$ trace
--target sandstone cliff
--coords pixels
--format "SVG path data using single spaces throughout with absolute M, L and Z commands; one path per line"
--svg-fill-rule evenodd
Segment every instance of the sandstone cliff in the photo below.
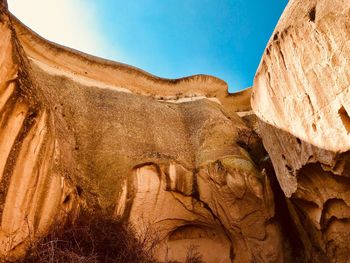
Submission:
M 141 232 L 150 227 L 161 237 L 156 253 L 160 260 L 183 260 L 189 247 L 195 246 L 206 262 L 280 262 L 284 256 L 280 226 L 275 218 L 274 201 L 267 175 L 259 170 L 253 160 L 260 157 L 250 155 L 241 145 L 244 140 L 242 134 L 249 136 L 254 133 L 235 112 L 250 110 L 250 89 L 237 94 L 228 94 L 225 82 L 213 77 L 201 75 L 175 80 L 161 79 L 133 67 L 93 57 L 46 41 L 27 28 L 7 11 L 4 5 L 0 8 L 0 108 L 1 112 L 0 141 L 0 214 L 1 218 L 0 235 L 0 256 L 10 261 L 23 256 L 29 244 L 48 231 L 51 226 L 73 219 L 81 207 L 93 211 L 103 211 L 106 215 L 128 221 L 136 226 L 136 230 Z M 260 148 L 247 142 L 252 148 Z
M 159 261 L 174 260 L 183 262 L 189 248 L 195 247 L 206 262 L 348 262 L 350 255 L 350 151 L 349 26 L 350 2 L 344 0 L 290 1 L 275 30 L 264 53 L 254 81 L 254 87 L 236 94 L 228 94 L 226 82 L 214 77 L 201 75 L 172 80 L 159 78 L 134 67 L 94 57 L 47 41 L 29 29 L 8 12 L 6 2 L 1 0 L 0 8 L 0 260 L 14 261 L 25 254 L 29 246 L 53 227 L 73 220 L 84 210 L 125 221 L 135 226 L 137 233 L 156 234 L 158 241 L 155 253 Z

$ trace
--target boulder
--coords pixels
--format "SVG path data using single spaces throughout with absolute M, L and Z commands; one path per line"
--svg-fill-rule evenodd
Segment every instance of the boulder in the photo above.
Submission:
M 349 222 L 350 208 L 350 116 L 350 67 L 350 33 L 349 26 L 350 2 L 341 0 L 330 1 L 324 0 L 312 1 L 291 0 L 288 4 L 268 44 L 255 77 L 251 101 L 252 107 L 259 120 L 259 132 L 272 161 L 280 185 L 287 199 L 289 209 L 304 245 L 308 262 L 347 262 L 350 254 L 350 226 Z

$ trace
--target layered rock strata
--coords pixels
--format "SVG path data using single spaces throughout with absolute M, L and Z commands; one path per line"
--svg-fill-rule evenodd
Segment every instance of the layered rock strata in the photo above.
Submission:
M 256 75 L 252 95 L 252 107 L 259 120 L 260 135 L 271 158 L 281 187 L 287 198 L 289 209 L 306 251 L 306 262 L 348 262 L 350 255 L 350 161 L 349 157 L 350 143 L 350 73 L 349 69 L 350 57 L 350 28 L 350 2 L 339 0 L 334 1 L 320 0 L 303 1 L 293 0 L 288 5 L 277 26 L 267 47 Z

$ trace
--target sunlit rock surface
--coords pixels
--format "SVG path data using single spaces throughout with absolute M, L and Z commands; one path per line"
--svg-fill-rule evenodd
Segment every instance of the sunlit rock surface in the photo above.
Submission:
M 72 213 L 77 210 L 79 204 L 73 205 L 76 199 L 75 191 L 69 178 L 62 172 L 60 160 L 64 157 L 60 154 L 51 111 L 43 106 L 34 91 L 34 85 L 28 74 L 28 63 L 19 43 L 16 38 L 10 21 L 1 4 L 0 7 L 0 122 L 0 214 L 1 218 L 0 239 L 0 255 L 9 259 L 14 255 L 22 254 L 33 236 L 33 233 L 45 232 L 53 222 L 63 220 L 66 216 L 67 212 Z
M 256 75 L 252 96 L 252 107 L 260 122 L 259 129 L 266 149 L 271 157 L 280 186 L 287 197 L 288 207 L 302 241 L 308 262 L 347 262 L 350 258 L 350 148 L 350 66 L 350 1 L 338 0 L 312 0 L 308 1 L 294 0 L 289 3 L 276 28 L 267 47 Z
M 313 0 L 309 1 L 294 0 L 289 3 L 270 40 L 257 72 L 252 93 L 250 89 L 236 94 L 228 94 L 226 82 L 214 77 L 201 75 L 174 80 L 162 79 L 130 66 L 97 58 L 58 45 L 41 38 L 8 13 L 5 1 L 0 2 L 0 260 L 14 260 L 24 255 L 29 245 L 55 225 L 74 219 L 83 208 L 127 221 L 134 226 L 139 235 L 148 235 L 157 240 L 155 252 L 160 260 L 183 262 L 189 250 L 195 250 L 203 256 L 204 262 L 348 262 L 350 255 L 350 110 L 349 69 L 350 3 L 346 1 Z M 255 132 L 258 132 L 269 155 L 264 150 L 260 139 Z
M 2 3 L 0 11 L 0 179 L 0 255 L 2 259 L 13 260 L 23 255 L 29 244 L 49 230 L 50 226 L 63 223 L 77 214 L 81 207 L 94 211 L 101 210 L 106 214 L 126 220 L 133 224 L 138 232 L 152 233 L 160 240 L 156 250 L 159 259 L 183 261 L 189 248 L 193 248 L 201 254 L 205 262 L 281 262 L 285 256 L 282 247 L 284 241 L 275 214 L 273 195 L 266 173 L 260 171 L 254 162 L 260 155 L 252 156 L 240 146 L 243 142 L 254 149 L 260 147 L 248 141 L 252 132 L 235 112 L 250 111 L 250 89 L 237 94 L 228 94 L 226 84 L 220 79 L 202 75 L 175 80 L 161 79 L 135 68 L 90 56 L 49 42 L 41 38 L 8 13 Z

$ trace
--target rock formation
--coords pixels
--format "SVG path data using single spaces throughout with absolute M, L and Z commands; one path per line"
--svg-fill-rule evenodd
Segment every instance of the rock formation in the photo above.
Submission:
M 29 72 L 29 63 L 15 34 L 11 21 L 3 5 L 0 5 L 0 113 L 0 150 L 0 213 L 1 217 L 0 240 L 0 255 L 4 258 L 23 254 L 30 236 L 35 233 L 40 233 L 46 230 L 55 220 L 63 220 L 68 212 L 74 213 L 77 209 L 79 204 L 75 202 L 77 197 L 75 189 L 61 167 L 61 156 L 53 122 L 52 113 L 40 100 Z
M 134 226 L 138 234 L 154 236 L 158 240 L 155 253 L 159 260 L 183 261 L 189 249 L 194 248 L 203 256 L 204 262 L 348 262 L 350 255 L 350 74 L 349 70 L 350 58 L 350 2 L 343 0 L 290 0 L 269 42 L 256 75 L 253 88 L 230 95 L 225 82 L 215 77 L 200 75 L 174 80 L 162 79 L 130 66 L 94 57 L 47 41 L 29 29 L 8 12 L 6 1 L 0 1 L 0 260 L 14 261 L 24 255 L 31 243 L 47 233 L 55 225 L 73 221 L 83 209 L 125 221 Z
M 213 77 L 201 75 L 175 80 L 161 79 L 133 67 L 93 57 L 58 45 L 43 39 L 27 28 L 6 10 L 6 6 L 2 5 L 0 11 L 0 106 L 1 113 L 0 140 L 0 213 L 1 217 L 0 236 L 0 258 L 12 261 L 24 255 L 29 244 L 48 231 L 50 227 L 74 218 L 81 208 L 97 211 L 101 210 L 108 216 L 113 216 L 134 224 L 138 232 L 153 231 L 160 240 L 156 252 L 159 259 L 183 261 L 188 249 L 193 245 L 206 262 L 281 262 L 284 256 L 280 226 L 275 217 L 273 194 L 266 173 L 260 171 L 253 160 L 260 156 L 251 156 L 240 144 L 253 132 L 235 112 L 250 110 L 250 89 L 237 94 L 228 94 L 226 84 L 221 80 Z M 251 143 L 245 143 L 252 148 L 260 147 Z
M 308 262 L 348 262 L 350 255 L 350 167 L 349 157 L 350 143 L 350 66 L 350 31 L 349 26 L 350 2 L 341 0 L 330 1 L 324 0 L 312 0 L 308 1 L 292 0 L 288 5 L 277 26 L 265 52 L 255 78 L 252 100 L 252 107 L 259 120 L 260 135 L 272 161 L 280 185 L 287 198 L 290 214 L 302 240 Z

